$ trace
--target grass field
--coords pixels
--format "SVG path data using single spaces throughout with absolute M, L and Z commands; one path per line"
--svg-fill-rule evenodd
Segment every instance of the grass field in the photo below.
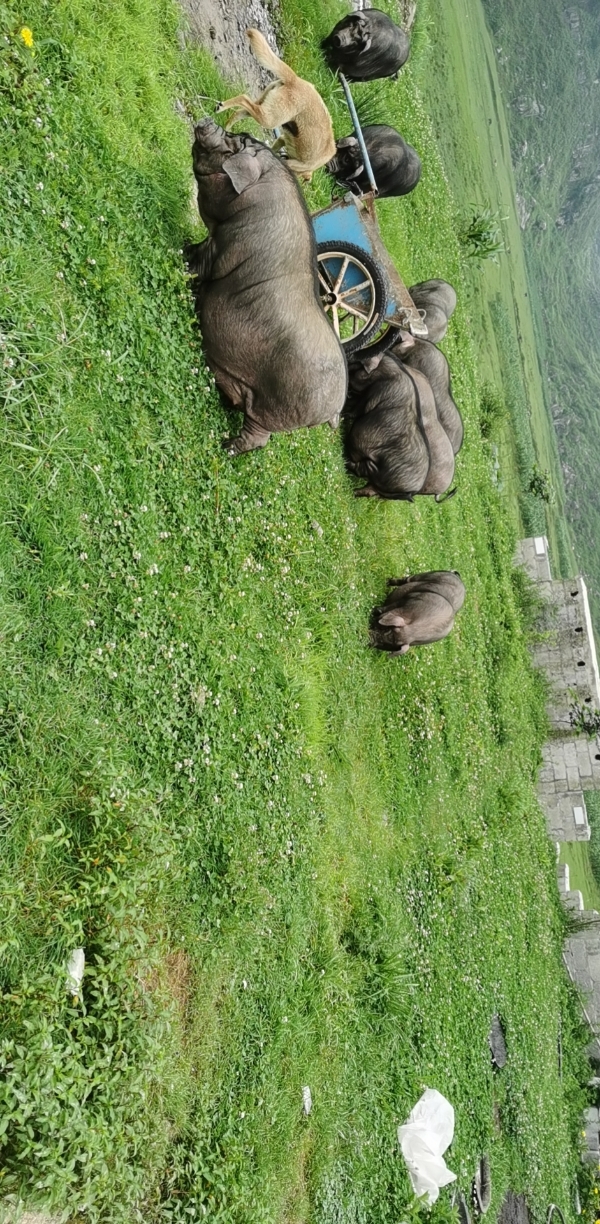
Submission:
M 396 84 L 363 93 L 363 104 L 383 108 L 423 156 L 423 181 L 412 197 L 381 206 L 383 235 L 407 282 L 436 274 L 454 281 L 461 299 L 445 345 L 467 434 L 458 465 L 459 495 L 445 506 L 355 502 L 337 438 L 327 428 L 274 438 L 266 450 L 233 464 L 220 450 L 228 419 L 204 362 L 181 260 L 182 241 L 191 236 L 189 131 L 173 101 L 196 117 L 221 88 L 207 54 L 179 49 L 174 11 L 166 1 L 32 0 L 26 12 L 3 3 L 2 301 L 3 393 L 1 515 L 2 957 L 1 1122 L 3 1209 L 40 1205 L 95 1222 L 216 1220 L 224 1224 L 399 1224 L 412 1200 L 395 1133 L 426 1084 L 444 1091 L 456 1109 L 456 1136 L 447 1160 L 466 1192 L 479 1154 L 491 1153 L 495 1214 L 508 1185 L 527 1192 L 537 1218 L 551 1199 L 570 1209 L 584 1077 L 576 1008 L 559 959 L 563 930 L 553 857 L 533 791 L 544 727 L 543 700 L 529 664 L 522 589 L 511 568 L 517 515 L 492 481 L 492 447 L 481 431 L 481 388 L 500 368 L 484 343 L 457 236 L 457 205 L 447 180 L 449 132 L 436 130 L 435 103 L 441 48 L 437 9 L 421 14 L 412 66 Z M 469 599 L 450 639 L 394 663 L 368 649 L 366 621 L 389 575 L 440 566 L 460 569 Z M 340 132 L 347 121 L 316 47 L 342 6 L 285 0 L 281 34 L 289 59 L 321 86 Z M 486 1036 L 496 1011 L 504 1017 L 510 1056 L 505 1073 L 493 1075 Z M 65 962 L 79 945 L 87 956 L 81 997 L 66 992 Z M 328 181 L 319 173 L 308 192 L 312 207 L 327 201 Z M 315 1103 L 309 1118 L 302 1114 L 302 1087 L 309 1085 Z M 456 143 L 465 114 L 447 116 Z M 556 1053 L 559 1028 L 565 1052 L 561 1079 Z M 34 36 L 30 49 L 19 32 L 25 19 Z M 447 1193 L 433 1217 L 449 1219 Z
M 600 93 L 598 86 L 598 0 L 566 6 L 559 0 L 550 0 L 544 11 L 544 28 L 539 37 L 532 35 L 540 18 L 538 0 L 495 0 L 484 7 L 490 24 L 503 94 L 507 101 L 512 156 L 517 183 L 528 217 L 523 240 L 526 253 L 530 293 L 547 410 L 545 432 L 551 419 L 556 432 L 566 487 L 564 506 L 575 542 L 578 567 L 582 567 L 589 582 L 596 624 L 600 615 L 598 535 L 597 460 L 599 445 L 597 415 L 599 376 L 597 353 L 598 296 L 598 227 L 600 219 L 600 188 L 597 176 Z M 546 464 L 554 473 L 558 485 L 555 442 L 546 446 Z
M 570 888 L 582 891 L 585 909 L 597 909 L 600 913 L 600 889 L 591 864 L 588 843 L 561 843 L 559 862 L 569 864 Z
M 546 407 L 545 374 L 539 360 L 539 342 L 530 300 L 531 287 L 526 269 L 522 234 L 516 209 L 513 155 L 505 105 L 509 99 L 499 81 L 495 49 L 486 25 L 483 6 L 464 0 L 448 5 L 434 1 L 431 6 L 433 37 L 431 60 L 424 65 L 422 84 L 431 110 L 446 169 L 459 213 L 467 216 L 470 206 L 488 207 L 505 219 L 501 228 L 507 254 L 471 270 L 467 283 L 471 298 L 471 318 L 477 338 L 481 375 L 503 388 L 509 402 L 511 421 L 501 441 L 501 460 L 506 486 L 527 534 L 547 530 L 556 573 L 574 574 L 576 564 L 565 522 L 565 494 L 555 435 Z M 535 461 L 551 474 L 557 501 L 549 509 L 524 493 Z

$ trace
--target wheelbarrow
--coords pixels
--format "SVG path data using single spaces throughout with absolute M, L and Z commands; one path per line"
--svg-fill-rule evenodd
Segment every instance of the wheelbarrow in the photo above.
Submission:
M 426 338 L 428 334 L 424 319 L 412 300 L 381 239 L 374 205 L 377 187 L 355 106 L 345 76 L 340 76 L 371 189 L 366 195 L 355 195 L 351 191 L 311 217 L 317 244 L 318 271 L 322 305 L 347 354 L 367 347 L 374 352 L 388 348 L 398 337 L 398 329 L 420 338 Z

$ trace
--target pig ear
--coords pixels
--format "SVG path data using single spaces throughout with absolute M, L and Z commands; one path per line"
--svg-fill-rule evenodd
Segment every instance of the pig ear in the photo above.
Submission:
M 236 193 L 240 194 L 261 177 L 261 168 L 256 157 L 246 149 L 226 159 L 223 164 L 223 169 L 229 178 Z
M 405 619 L 396 611 L 391 610 L 384 613 L 379 619 L 379 624 L 385 626 L 398 627 L 396 628 L 404 627 L 406 623 Z
M 399 329 L 399 340 L 394 346 L 394 352 L 402 356 L 411 351 L 415 346 L 415 340 L 411 333 L 401 329 Z
M 359 359 L 361 364 L 367 373 L 373 372 L 377 368 L 381 361 L 385 353 L 381 353 L 370 356 L 361 356 Z

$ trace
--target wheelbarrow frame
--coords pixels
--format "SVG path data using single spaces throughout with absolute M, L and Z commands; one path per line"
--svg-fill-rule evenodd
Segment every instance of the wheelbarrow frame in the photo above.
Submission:
M 317 245 L 328 244 L 334 252 L 337 244 L 348 244 L 360 250 L 374 261 L 385 285 L 387 302 L 380 318 L 380 325 L 405 330 L 417 338 L 427 338 L 428 331 L 422 316 L 414 304 L 408 291 L 386 249 L 380 234 L 374 204 L 378 191 L 366 145 L 352 96 L 346 78 L 340 73 L 339 78 L 343 88 L 371 190 L 365 194 L 356 195 L 351 192 L 311 216 Z M 354 351 L 368 345 L 373 336 L 372 328 L 365 327 L 365 344 L 361 347 L 359 337 L 355 337 Z M 354 278 L 359 288 L 360 273 Z

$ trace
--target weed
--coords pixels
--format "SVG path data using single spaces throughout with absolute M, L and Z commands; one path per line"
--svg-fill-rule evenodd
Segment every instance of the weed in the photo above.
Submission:
M 472 205 L 470 215 L 465 220 L 459 232 L 459 239 L 467 257 L 479 261 L 491 260 L 497 263 L 499 254 L 503 252 L 505 248 L 504 242 L 501 236 L 501 226 L 508 218 L 503 216 L 497 211 Z

